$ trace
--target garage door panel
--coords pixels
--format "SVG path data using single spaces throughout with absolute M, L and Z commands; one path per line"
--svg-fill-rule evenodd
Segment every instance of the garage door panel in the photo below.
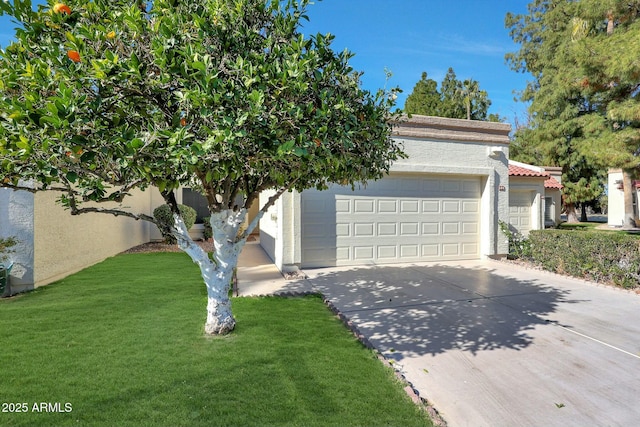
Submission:
M 378 223 L 377 226 L 378 230 L 377 235 L 380 236 L 397 236 L 397 223 L 393 222 L 388 222 L 386 223 Z
M 509 224 L 515 228 L 520 233 L 526 234 L 531 230 L 532 222 L 532 212 L 533 194 L 529 192 L 520 191 L 522 192 L 513 191 L 509 197 Z
M 351 224 L 347 223 L 339 223 L 341 224 L 336 224 L 336 236 L 339 237 L 351 237 Z M 326 236 L 326 232 L 322 234 Z
M 463 202 L 462 203 L 462 209 L 463 213 L 478 213 L 479 211 L 480 204 L 477 202 L 473 201 L 465 201 Z
M 422 234 L 425 236 L 437 235 L 440 234 L 440 224 L 436 222 L 432 223 L 427 223 L 423 222 L 422 225 Z
M 396 200 L 388 200 L 384 199 L 386 200 L 378 200 L 378 212 L 383 214 L 388 213 L 398 213 L 398 201 Z
M 458 201 L 443 201 L 442 204 L 442 212 L 446 214 L 453 213 L 458 213 L 461 211 L 460 206 L 460 202 Z
M 416 222 L 402 222 L 400 225 L 400 235 L 403 236 L 419 236 L 419 224 Z
M 364 213 L 367 214 L 375 212 L 374 205 L 375 205 L 374 200 L 361 199 L 357 199 L 353 201 L 353 213 L 356 214 Z
M 422 201 L 422 212 L 425 213 L 440 213 L 440 202 L 437 200 L 424 200 L 426 201 Z
M 381 245 L 377 248 L 378 252 L 377 255 L 378 259 L 382 259 L 385 260 L 389 259 L 392 260 L 398 257 L 397 247 L 394 245 L 384 246 L 386 245 Z
M 479 225 L 477 222 L 473 222 L 469 223 L 470 222 L 466 222 L 462 224 L 462 233 L 467 235 L 471 235 L 476 236 L 479 232 Z
M 415 200 L 401 200 L 400 203 L 400 214 L 407 213 L 418 213 L 419 211 L 419 201 Z
M 367 245 L 365 246 L 354 246 L 353 248 L 354 260 L 366 261 L 374 259 L 374 245 Z
M 447 260 L 479 257 L 480 179 L 459 177 L 446 178 L 433 176 L 418 177 L 384 178 L 354 192 L 345 187 L 333 187 L 326 192 L 308 191 L 302 192 L 302 203 L 307 199 L 329 199 L 326 204 L 307 204 L 308 209 L 303 209 L 302 226 L 303 267 L 376 263 L 410 262 L 424 260 Z M 323 260 L 306 258 L 312 256 L 326 256 L 328 261 L 321 265 Z M 304 249 L 311 244 L 315 246 L 311 251 Z M 319 250 L 324 241 L 325 254 Z
M 422 245 L 421 246 L 421 253 L 422 257 L 426 257 L 433 258 L 440 256 L 439 245 L 437 244 L 424 244 Z
M 409 259 L 418 257 L 419 250 L 419 246 L 417 244 L 414 244 L 410 245 L 400 245 L 400 257 L 403 258 L 409 258 Z
M 351 211 L 351 200 L 340 199 L 336 199 L 338 200 L 335 200 L 335 208 L 336 212 L 343 213 L 347 213 Z M 328 215 L 331 212 L 327 212 Z
M 374 224 L 372 223 L 355 223 L 354 226 L 354 232 L 353 237 L 372 237 L 375 235 L 374 232 Z
M 466 256 L 470 256 L 478 254 L 479 248 L 477 243 L 464 243 L 460 246 L 462 246 L 462 254 Z

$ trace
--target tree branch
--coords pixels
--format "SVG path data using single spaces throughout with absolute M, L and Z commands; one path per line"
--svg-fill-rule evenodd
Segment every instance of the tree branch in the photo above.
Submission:
M 143 220 L 151 222 L 157 225 L 157 221 L 154 217 L 144 214 L 136 214 L 129 212 L 117 209 L 90 207 L 81 208 L 71 207 L 71 215 L 78 215 L 86 213 L 97 213 L 110 214 L 116 216 L 116 217 L 121 216 L 132 218 L 136 220 Z

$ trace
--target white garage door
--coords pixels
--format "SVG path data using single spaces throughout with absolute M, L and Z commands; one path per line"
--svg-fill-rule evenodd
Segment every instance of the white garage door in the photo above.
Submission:
M 524 235 L 528 234 L 532 227 L 532 213 L 533 193 L 528 191 L 512 191 L 509 196 L 509 224 L 519 232 Z
M 301 194 L 302 212 L 301 224 L 302 232 L 302 267 L 312 267 L 441 260 L 472 259 L 479 258 L 480 212 L 480 179 L 475 177 L 445 176 L 413 176 L 388 177 L 368 184 L 367 188 L 351 191 L 350 187 L 335 186 L 326 191 L 306 190 Z

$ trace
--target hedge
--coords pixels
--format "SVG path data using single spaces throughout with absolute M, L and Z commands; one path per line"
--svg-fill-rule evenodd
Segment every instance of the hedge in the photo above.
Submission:
M 529 233 L 532 260 L 547 270 L 582 278 L 596 282 L 611 283 L 627 288 L 635 288 L 640 287 L 640 239 L 636 236 L 612 232 L 549 230 L 536 230 Z
M 158 207 L 153 211 L 153 215 L 158 223 L 158 227 L 167 242 L 173 244 L 177 243 L 176 238 L 171 235 L 169 230 L 173 222 L 173 218 L 171 208 L 166 204 Z M 197 215 L 196 211 L 192 207 L 180 204 L 178 207 L 184 222 L 187 229 L 189 229 L 194 225 Z

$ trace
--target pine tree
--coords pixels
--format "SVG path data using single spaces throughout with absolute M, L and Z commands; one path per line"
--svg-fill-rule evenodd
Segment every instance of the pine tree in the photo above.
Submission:
M 498 115 L 487 116 L 487 110 L 491 104 L 486 91 L 480 90 L 479 83 L 471 78 L 463 81 L 458 80 L 453 69 L 449 68 L 441 84 L 438 92 L 436 80 L 427 78 L 427 73 L 423 71 L 421 79 L 415 86 L 412 93 L 408 97 L 405 104 L 405 113 L 426 115 L 473 120 L 479 120 L 502 121 Z
M 440 95 L 437 89 L 437 83 L 435 80 L 427 78 L 427 73 L 423 71 L 421 80 L 417 82 L 412 92 L 407 98 L 405 105 L 405 112 L 409 114 L 414 114 L 434 116 L 438 116 L 440 113 L 440 103 L 441 105 Z

